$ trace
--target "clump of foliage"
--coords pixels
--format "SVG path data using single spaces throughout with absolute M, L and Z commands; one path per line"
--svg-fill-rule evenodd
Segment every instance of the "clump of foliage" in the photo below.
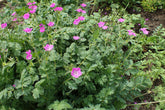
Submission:
M 163 9 L 165 7 L 165 3 L 164 0 L 142 0 L 141 4 L 144 10 L 149 12 L 153 12 L 159 9 Z

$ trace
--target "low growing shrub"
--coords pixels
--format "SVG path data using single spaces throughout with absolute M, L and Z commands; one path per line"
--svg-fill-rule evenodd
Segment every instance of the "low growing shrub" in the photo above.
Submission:
M 0 46 L 1 50 L 0 53 L 1 57 L 0 62 L 0 75 L 1 79 L 0 88 L 0 99 L 1 109 L 26 110 L 32 109 L 39 110 L 48 110 L 76 109 L 84 110 L 97 109 L 102 110 L 106 109 L 115 110 L 124 109 L 127 105 L 127 101 L 133 102 L 135 97 L 141 94 L 141 91 L 151 87 L 152 83 L 150 79 L 139 66 L 143 66 L 141 62 L 143 48 L 141 44 L 145 43 L 141 40 L 147 36 L 143 33 L 135 33 L 133 28 L 136 23 L 143 23 L 143 21 L 139 15 L 122 15 L 117 12 L 113 12 L 111 15 L 103 17 L 98 13 L 88 16 L 85 12 L 87 7 L 83 4 L 75 10 L 71 10 L 68 15 L 68 6 L 64 7 L 60 7 L 59 3 L 51 4 L 54 2 L 48 3 L 42 3 L 30 2 L 24 7 L 16 7 L 15 12 L 7 8 L 4 8 L 5 11 L 0 19 L 1 23 L 0 33 Z M 76 15 L 71 14 L 76 12 Z

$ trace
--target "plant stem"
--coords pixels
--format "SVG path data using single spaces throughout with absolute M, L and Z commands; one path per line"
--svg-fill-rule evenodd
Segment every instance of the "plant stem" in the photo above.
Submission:
M 165 102 L 165 100 L 159 100 L 161 101 L 150 102 L 142 103 L 134 104 L 130 104 L 126 106 L 128 106 L 141 105 L 153 104 L 163 102 Z

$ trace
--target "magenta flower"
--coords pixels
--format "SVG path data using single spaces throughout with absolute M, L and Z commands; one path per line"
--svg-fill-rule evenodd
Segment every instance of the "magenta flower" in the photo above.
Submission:
M 31 4 L 36 4 L 36 2 L 34 2 Z
M 17 13 L 15 12 L 13 12 L 12 15 L 13 16 Z
M 15 18 L 11 21 L 16 21 L 18 19 L 16 18 Z
M 103 27 L 105 24 L 105 22 L 99 22 L 98 25 L 99 27 Z
M 45 48 L 44 46 L 45 51 L 51 51 L 52 50 L 54 46 L 52 45 L 46 44 Z
M 143 33 L 147 35 L 148 33 L 149 35 L 149 31 L 147 31 L 147 28 L 142 28 L 139 30 L 143 31 Z
M 33 4 L 30 2 L 26 4 L 29 6 Z
M 40 27 L 41 27 L 45 26 L 41 23 L 39 26 Z
M 40 32 L 44 32 L 45 31 L 45 27 L 40 27 Z
M 49 22 L 47 25 L 51 27 L 54 26 L 54 22 Z
M 124 22 L 126 20 L 122 18 L 121 18 L 117 20 L 120 22 Z
M 1 56 L 0 54 L 0 58 L 1 60 Z
M 26 54 L 31 54 L 31 50 L 27 50 L 29 51 L 26 51 Z
M 136 36 L 136 35 L 132 30 L 128 30 L 128 35 L 131 35 Z
M 27 60 L 31 60 L 32 59 L 31 50 L 27 50 L 29 51 L 26 51 L 26 55 L 27 53 L 26 58 Z
M 147 18 L 144 20 L 148 21 L 150 19 Z
M 80 21 L 79 19 L 75 19 L 73 22 L 74 25 L 78 25 Z
M 55 3 L 53 3 L 49 6 L 52 8 L 55 7 Z
M 2 25 L 1 23 L 1 28 L 3 28 L 7 27 L 7 23 L 3 23 Z
M 71 75 L 76 78 L 80 77 L 82 74 L 81 69 L 79 68 L 72 68 L 72 70 Z
M 86 13 L 86 11 L 84 10 L 80 11 L 83 13 Z
M 32 55 L 31 54 L 27 54 L 26 57 L 27 60 L 31 60 L 32 59 Z
M 30 10 L 31 15 L 32 14 L 36 12 L 36 10 Z
M 81 38 L 78 36 L 73 36 L 74 41 L 75 40 L 79 40 Z
M 86 4 L 84 3 L 81 4 L 82 7 L 86 7 Z
M 14 83 L 13 85 L 14 89 L 16 86 Z
M 25 14 L 24 14 L 23 18 L 25 19 L 29 19 L 30 15 L 31 14 L 27 13 Z
M 25 31 L 26 33 L 30 33 L 31 32 L 33 28 L 27 28 L 22 31 Z
M 109 26 L 103 26 L 102 29 L 106 30 L 108 27 Z
M 75 11 L 79 12 L 82 12 L 82 9 L 80 8 Z
M 35 5 L 34 6 L 33 5 L 31 9 L 33 10 L 36 10 L 37 8 L 37 6 Z
M 61 7 L 57 7 L 53 10 L 56 11 L 62 11 L 64 9 Z
M 79 19 L 78 20 L 82 21 L 85 20 L 85 17 L 81 16 L 77 18 Z

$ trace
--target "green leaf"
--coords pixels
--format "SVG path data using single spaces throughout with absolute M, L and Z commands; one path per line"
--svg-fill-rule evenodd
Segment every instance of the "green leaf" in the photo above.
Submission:
M 92 67 L 91 65 L 87 72 L 90 72 L 96 69 L 98 65 L 97 64 L 93 64 Z
M 34 91 L 32 91 L 34 99 L 40 98 L 39 97 L 39 96 L 44 94 L 44 89 L 42 87 L 38 87 L 34 89 L 32 90 Z
M 52 110 L 60 110 L 72 108 L 70 104 L 69 104 L 65 101 L 64 100 L 60 102 L 58 101 L 54 101 L 54 103 L 48 106 L 48 109 L 50 110 L 54 109 Z

